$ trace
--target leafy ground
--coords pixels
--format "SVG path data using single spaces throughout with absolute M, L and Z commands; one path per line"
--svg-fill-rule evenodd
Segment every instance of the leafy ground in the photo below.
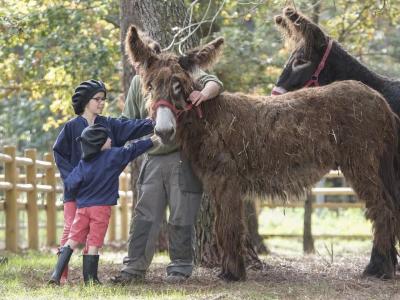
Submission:
M 81 269 L 81 256 L 74 254 L 72 261 L 71 280 L 67 286 L 54 288 L 45 285 L 55 261 L 54 251 L 44 248 L 39 252 L 25 252 L 19 255 L 13 255 L 0 251 L 0 256 L 7 256 L 9 260 L 8 264 L 0 265 L 0 299 L 38 299 L 105 299 L 214 299 L 381 299 L 400 299 L 400 278 L 385 281 L 360 277 L 363 269 L 368 262 L 371 241 L 316 240 L 316 254 L 303 256 L 301 239 L 271 239 L 266 241 L 273 254 L 263 257 L 265 268 L 259 271 L 249 270 L 247 282 L 229 283 L 218 280 L 216 276 L 218 270 L 196 268 L 193 275 L 185 284 L 175 285 L 165 283 L 165 268 L 169 260 L 165 254 L 156 256 L 149 272 L 145 283 L 126 287 L 114 286 L 108 283 L 110 277 L 117 273 L 125 251 L 107 248 L 101 258 L 99 276 L 105 285 L 88 287 L 82 286 Z M 320 233 L 349 234 L 369 234 L 370 226 L 364 219 L 361 210 L 331 211 L 323 210 L 313 216 L 313 231 Z M 260 218 L 261 222 L 260 231 L 264 233 L 301 233 L 302 215 L 298 210 L 288 210 L 276 209 L 263 212 Z
M 359 253 L 332 254 L 330 249 L 325 243 L 326 249 L 314 255 L 303 256 L 292 250 L 298 247 L 299 241 L 290 242 L 276 239 L 268 244 L 273 251 L 271 255 L 264 257 L 265 269 L 258 271 L 248 270 L 248 281 L 236 283 L 226 283 L 217 279 L 216 275 L 218 270 L 196 268 L 192 277 L 184 284 L 177 285 L 165 283 L 165 268 L 168 259 L 166 255 L 157 255 L 148 274 L 146 283 L 123 287 L 111 285 L 108 281 L 110 277 L 118 272 L 124 251 L 114 252 L 106 251 L 102 257 L 99 276 L 104 283 L 101 287 L 94 286 L 86 287 L 82 284 L 81 269 L 81 258 L 78 254 L 73 257 L 70 275 L 70 283 L 62 287 L 47 287 L 46 282 L 55 261 L 55 255 L 47 251 L 37 252 L 28 252 L 21 255 L 8 255 L 9 263 L 0 266 L 0 298 L 9 299 L 26 299 L 30 298 L 51 299 L 81 298 L 88 299 L 127 299 L 132 297 L 139 299 L 298 299 L 400 299 L 400 278 L 386 281 L 375 279 L 362 278 L 360 274 L 368 261 L 368 250 L 369 242 L 348 242 L 344 248 L 355 246 Z M 335 242 L 333 249 L 338 246 L 339 242 Z

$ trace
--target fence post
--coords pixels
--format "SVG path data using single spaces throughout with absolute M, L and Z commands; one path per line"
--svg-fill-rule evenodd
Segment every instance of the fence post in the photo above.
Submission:
M 4 153 L 12 157 L 12 162 L 5 162 L 5 181 L 10 183 L 13 185 L 12 189 L 6 191 L 5 196 L 5 205 L 6 227 L 5 236 L 6 234 L 6 249 L 13 252 L 17 252 L 18 248 L 18 218 L 17 197 L 16 182 L 17 184 L 16 171 L 16 150 L 15 146 L 4 146 Z
M 128 205 L 127 201 L 128 197 L 127 195 L 128 191 L 128 174 L 125 170 L 125 172 L 123 172 L 119 178 L 120 184 L 120 189 L 124 194 L 121 196 L 120 201 L 121 223 L 121 240 L 125 242 L 128 238 Z
M 52 246 L 56 245 L 57 214 L 56 205 L 56 187 L 55 166 L 53 158 L 52 153 L 46 153 L 44 156 L 44 160 L 49 162 L 53 165 L 50 168 L 46 169 L 46 184 L 52 186 L 53 190 L 46 193 L 46 208 L 47 222 L 46 226 L 47 230 L 47 246 Z
M 37 195 L 36 182 L 36 178 L 37 170 L 36 163 L 37 153 L 36 149 L 25 149 L 25 157 L 32 159 L 33 164 L 26 167 L 26 182 L 33 185 L 33 190 L 28 192 L 27 193 L 27 197 L 28 231 L 28 248 L 31 249 L 38 250 L 39 246 L 39 237 L 38 214 Z
M 303 240 L 303 249 L 304 253 L 314 253 L 315 250 L 314 245 L 314 240 L 312 234 L 312 204 L 313 196 L 311 190 L 308 190 L 307 192 L 305 201 L 304 206 L 304 219 Z

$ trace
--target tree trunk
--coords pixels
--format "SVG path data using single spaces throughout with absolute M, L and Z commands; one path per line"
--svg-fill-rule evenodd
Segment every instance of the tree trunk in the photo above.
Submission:
M 149 34 L 150 37 L 159 42 L 162 48 L 166 48 L 173 39 L 173 35 L 172 28 L 182 28 L 182 22 L 185 18 L 186 10 L 185 6 L 182 0 L 167 1 L 151 0 L 142 1 L 140 0 L 121 0 L 120 4 L 121 28 L 121 51 L 123 54 L 123 85 L 125 93 L 127 92 L 134 73 L 132 66 L 128 62 L 124 47 L 124 40 L 129 26 L 133 24 Z M 184 44 L 183 49 L 191 48 L 199 44 L 199 39 L 197 35 L 192 35 Z
M 258 223 L 259 209 L 257 209 L 257 201 L 261 201 L 256 199 L 248 199 L 245 203 L 245 214 L 249 237 L 250 241 L 253 246 L 256 253 L 261 254 L 266 254 L 271 253 L 267 247 L 264 243 L 263 239 L 258 232 L 259 225 Z
M 220 257 L 216 237 L 214 233 L 214 229 L 215 207 L 209 196 L 205 194 L 203 194 L 201 206 L 199 211 L 198 216 L 196 227 L 197 246 L 196 248 L 195 263 L 202 266 L 211 268 L 216 267 L 220 265 Z
M 162 48 L 167 47 L 173 38 L 173 34 L 170 28 L 176 28 L 181 26 L 181 20 L 184 19 L 186 11 L 183 1 L 179 0 L 173 1 L 169 1 L 149 0 L 145 1 L 135 0 L 120 0 L 120 10 L 121 48 L 123 71 L 122 80 L 125 99 L 132 79 L 135 73 L 125 54 L 125 47 L 124 42 L 127 31 L 130 25 L 134 25 L 144 31 L 155 40 L 160 43 Z M 131 173 L 131 186 L 133 194 L 133 204 L 132 213 L 137 200 L 136 183 L 138 178 L 141 161 L 137 160 L 131 163 L 132 172 Z M 168 249 L 168 244 L 166 220 L 164 219 L 157 245 L 158 251 L 164 251 Z M 198 44 L 198 38 L 194 35 L 186 41 L 185 47 L 191 48 Z
M 313 197 L 310 190 L 309 192 L 308 190 L 304 206 L 304 219 L 303 240 L 303 249 L 304 253 L 314 253 L 315 249 L 314 248 L 314 240 L 312 234 L 312 229 L 311 225 L 312 217 L 311 219 L 312 213 L 312 203 Z

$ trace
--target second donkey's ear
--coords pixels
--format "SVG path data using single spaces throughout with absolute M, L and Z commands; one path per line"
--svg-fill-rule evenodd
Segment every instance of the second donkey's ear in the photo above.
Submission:
M 220 37 L 205 45 L 190 50 L 184 55 L 179 58 L 179 62 L 182 67 L 186 70 L 192 70 L 199 66 L 201 69 L 205 69 L 208 67 L 212 66 L 217 60 L 222 49 L 222 45 L 224 42 L 224 38 Z
M 127 32 L 125 43 L 125 50 L 129 57 L 132 64 L 136 62 L 140 64 L 145 67 L 150 65 L 153 60 L 158 59 L 153 49 L 147 44 L 143 42 L 136 27 L 131 25 Z
M 323 31 L 318 25 L 314 23 L 304 15 L 292 7 L 286 7 L 283 11 L 283 15 L 286 19 L 293 26 L 288 26 L 288 23 L 286 26 L 297 32 L 305 40 L 307 44 L 312 44 L 317 47 L 325 47 L 327 43 L 327 37 Z

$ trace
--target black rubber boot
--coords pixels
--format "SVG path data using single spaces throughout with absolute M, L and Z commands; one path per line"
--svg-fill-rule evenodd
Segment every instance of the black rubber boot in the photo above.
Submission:
M 96 284 L 101 284 L 101 282 L 99 281 L 97 273 L 98 273 L 98 269 L 99 255 L 83 255 L 83 276 L 85 285 L 87 285 L 91 283 Z
M 48 283 L 49 284 L 53 284 L 60 285 L 60 279 L 63 272 L 65 268 L 68 264 L 73 251 L 70 247 L 71 246 L 64 246 L 66 247 L 61 247 L 60 250 L 56 266 L 54 271 Z

